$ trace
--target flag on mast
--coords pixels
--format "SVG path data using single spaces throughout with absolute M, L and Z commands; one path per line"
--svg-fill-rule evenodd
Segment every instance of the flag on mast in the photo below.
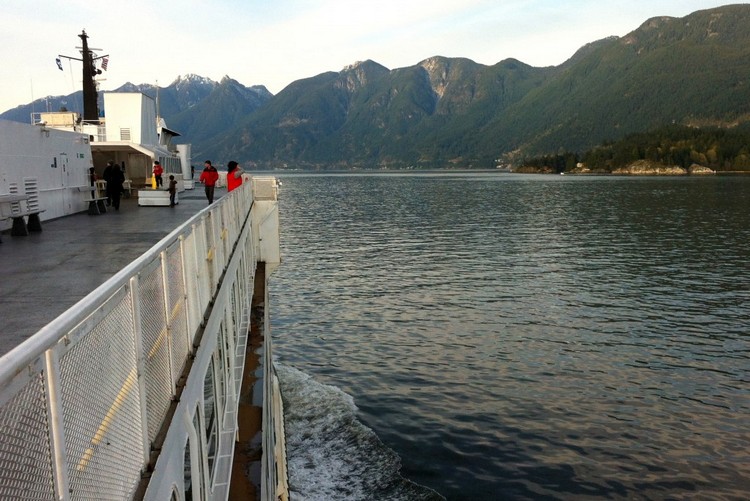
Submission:
M 62 72 L 63 69 L 62 64 L 60 58 L 56 58 L 56 63 L 58 67 Z
M 106 71 L 107 69 L 108 62 L 108 58 L 103 56 L 101 65 L 102 69 Z

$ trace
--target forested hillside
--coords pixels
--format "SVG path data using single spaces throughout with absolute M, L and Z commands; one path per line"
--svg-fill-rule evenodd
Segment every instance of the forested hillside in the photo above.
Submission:
M 682 18 L 661 17 L 648 20 L 625 36 L 592 41 L 559 66 L 536 68 L 509 57 L 489 67 L 464 58 L 432 57 L 408 67 L 391 69 L 369 60 L 293 82 L 275 96 L 261 86 L 246 87 L 226 76 L 220 83 L 194 76 L 179 79 L 159 91 L 160 112 L 170 128 L 181 134 L 181 140 L 192 143 L 194 158 L 211 158 L 220 166 L 232 158 L 253 169 L 280 168 L 337 169 L 348 168 L 492 168 L 498 163 L 520 166 L 526 159 L 567 151 L 598 166 L 617 164 L 626 153 L 610 149 L 625 137 L 645 142 L 636 146 L 646 158 L 665 151 L 662 161 L 683 164 L 686 150 L 680 145 L 660 146 L 637 134 L 673 125 L 704 129 L 707 135 L 743 130 L 750 121 L 750 4 L 740 4 L 699 11 Z M 717 169 L 742 169 L 744 152 L 730 145 L 718 149 L 697 145 L 688 152 L 706 156 L 706 163 Z M 2 113 L 1 118 L 28 122 L 31 111 L 63 107 L 76 112 L 76 95 L 46 98 Z M 118 90 L 138 91 L 155 96 L 154 86 L 129 84 Z M 610 146 L 593 149 L 606 141 Z
M 653 131 L 631 134 L 620 140 L 606 143 L 581 153 L 568 152 L 523 159 L 520 166 L 527 172 L 591 172 L 610 173 L 644 160 L 651 166 L 678 167 L 688 171 L 691 167 L 700 166 L 708 168 L 716 172 L 750 172 L 750 127 L 746 126 L 730 129 L 714 127 L 701 128 L 681 126 L 668 126 Z

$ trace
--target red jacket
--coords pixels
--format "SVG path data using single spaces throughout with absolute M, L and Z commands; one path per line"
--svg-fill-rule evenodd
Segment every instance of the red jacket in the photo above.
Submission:
M 219 176 L 218 172 L 215 167 L 211 166 L 213 167 L 208 167 L 203 170 L 200 176 L 199 181 L 208 186 L 215 186 Z
M 161 176 L 163 173 L 163 167 L 159 164 L 155 164 L 153 168 L 153 174 L 156 176 Z
M 238 173 L 238 169 L 233 170 L 235 171 L 228 172 L 227 177 L 227 184 L 228 192 L 232 191 L 241 185 L 243 181 L 241 169 Z

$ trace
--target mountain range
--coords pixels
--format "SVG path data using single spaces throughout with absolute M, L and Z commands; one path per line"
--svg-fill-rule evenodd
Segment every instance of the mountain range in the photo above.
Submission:
M 391 69 L 369 60 L 293 82 L 274 96 L 262 85 L 247 87 L 226 76 L 219 82 L 193 75 L 182 77 L 158 91 L 160 115 L 193 146 L 193 159 L 211 158 L 220 165 L 233 158 L 248 168 L 390 168 L 493 167 L 498 162 L 516 163 L 529 156 L 565 151 L 582 151 L 601 143 L 670 124 L 732 128 L 750 124 L 750 4 L 737 4 L 696 12 L 682 18 L 665 17 L 651 18 L 626 36 L 602 39 L 586 45 L 560 66 L 534 67 L 510 58 L 489 67 L 464 58 L 431 57 L 411 67 Z M 68 96 L 50 97 L 1 113 L 0 118 L 27 122 L 32 110 L 65 108 L 75 111 L 82 98 L 77 92 Z M 116 91 L 139 91 L 156 98 L 156 87 L 128 83 Z

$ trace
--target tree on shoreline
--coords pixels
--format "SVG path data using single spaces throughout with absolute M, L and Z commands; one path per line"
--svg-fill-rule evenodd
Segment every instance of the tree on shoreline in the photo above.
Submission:
M 750 129 L 698 128 L 672 125 L 649 132 L 632 134 L 618 141 L 605 143 L 581 154 L 566 151 L 555 154 L 525 159 L 522 165 L 540 170 L 545 169 L 556 172 L 572 171 L 579 161 L 592 171 L 611 172 L 616 169 L 625 167 L 637 161 L 642 160 L 671 167 L 680 167 L 686 169 L 696 164 L 709 168 L 718 172 L 750 172 Z

